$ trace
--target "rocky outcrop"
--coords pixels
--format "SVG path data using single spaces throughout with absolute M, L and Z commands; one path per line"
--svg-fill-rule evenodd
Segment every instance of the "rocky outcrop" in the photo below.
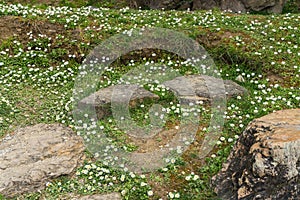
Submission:
M 300 0 L 296 0 L 295 2 L 299 7 L 300 5 Z
M 234 12 L 240 12 L 244 13 L 248 11 L 253 11 L 251 7 L 246 7 L 246 6 L 243 0 L 221 0 L 220 7 L 221 10 L 226 10 L 224 11 L 228 10 Z M 264 11 L 262 10 L 264 9 L 260 10 L 260 11 Z M 260 0 L 255 0 L 258 1 Z
M 180 10 L 185 10 L 192 7 L 193 0 L 150 0 L 152 1 L 146 0 L 129 0 L 130 6 L 133 7 L 137 8 L 140 7 L 146 9 L 144 8 L 157 9 L 164 9 L 162 8 L 169 10 L 173 9 Z
M 300 193 L 300 109 L 287 110 L 279 111 L 257 119 L 250 123 L 246 129 L 242 134 L 233 149 L 228 159 L 228 162 L 223 165 L 223 169 L 213 178 L 212 183 L 214 185 L 215 191 L 221 199 L 270 199 L 274 200 L 291 199 L 299 199 Z
M 0 143 L 0 193 L 8 197 L 12 197 L 24 193 L 35 192 L 44 188 L 45 188 L 47 182 L 62 175 L 67 175 L 73 172 L 84 159 L 84 151 L 85 149 L 82 138 L 73 133 L 71 129 L 58 124 L 49 125 L 43 124 L 39 124 L 37 125 L 18 129 L 11 134 L 6 136 Z
M 243 3 L 246 9 L 250 11 L 252 10 L 255 11 L 265 11 L 271 13 L 281 13 L 284 6 L 287 1 L 287 0 L 250 0 L 242 0 Z
M 209 0 L 211 1 L 205 0 L 194 0 L 193 2 L 192 9 L 195 10 L 208 10 L 220 7 L 221 3 L 219 0 Z
M 131 4 L 136 7 L 148 8 L 153 9 L 161 9 L 163 8 L 168 10 L 173 9 L 185 9 L 189 8 L 193 10 L 206 9 L 211 9 L 218 8 L 222 10 L 230 10 L 234 12 L 260 11 L 272 13 L 281 13 L 284 5 L 287 0 L 162 0 L 164 1 L 158 0 L 147 1 L 145 0 L 130 0 Z

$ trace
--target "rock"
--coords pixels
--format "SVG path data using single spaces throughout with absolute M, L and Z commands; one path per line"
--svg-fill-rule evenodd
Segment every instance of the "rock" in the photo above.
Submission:
M 35 192 L 44 188 L 45 188 L 47 182 L 62 175 L 70 175 L 79 165 L 83 161 L 85 148 L 81 137 L 75 135 L 71 129 L 58 124 L 49 125 L 45 124 L 39 124 L 37 125 L 18 129 L 13 133 L 5 137 L 0 143 L 0 193 L 7 197 L 11 197 L 24 193 Z
M 295 3 L 295 4 L 300 12 L 300 0 L 296 0 Z
M 221 2 L 220 6 L 221 10 L 230 10 L 234 12 L 242 12 L 242 13 L 254 11 L 258 12 L 277 13 L 281 13 L 284 6 L 286 2 L 286 0 L 221 0 Z
M 243 2 L 245 3 L 244 4 L 246 8 L 250 8 L 254 10 L 255 11 L 260 11 L 268 7 L 272 7 L 276 5 L 276 0 L 265 0 L 261 1 L 253 0 L 247 0 Z
M 229 98 L 237 96 L 241 96 L 247 93 L 247 90 L 234 82 L 229 80 L 224 80 L 215 78 L 203 75 L 191 75 L 178 77 L 172 80 L 162 83 L 177 95 L 177 97 L 181 99 L 181 103 L 187 103 L 201 101 L 205 103 L 209 103 L 211 99 L 210 95 L 215 94 L 219 94 L 221 95 L 225 93 L 225 91 L 222 91 L 222 84 L 224 83 L 226 94 L 227 98 Z M 125 106 L 129 101 L 129 107 L 135 107 L 139 103 L 141 103 L 147 100 L 157 100 L 160 98 L 158 96 L 152 93 L 137 85 L 131 84 L 133 85 L 120 85 L 110 86 L 106 88 L 101 89 L 93 94 L 81 100 L 78 105 L 78 108 L 81 112 L 88 113 L 94 109 L 97 115 L 97 118 L 100 119 L 112 115 L 112 107 L 111 109 L 112 102 L 124 104 Z M 209 87 L 205 84 L 209 84 L 212 86 Z
M 194 0 L 193 3 L 193 10 L 209 10 L 220 7 L 220 1 L 218 0 Z
M 169 81 L 164 82 L 163 84 L 176 94 L 181 101 L 181 103 L 187 104 L 192 102 L 195 103 L 198 101 L 203 101 L 203 103 L 209 103 L 212 98 L 211 95 L 219 94 L 220 95 L 225 94 L 225 91 L 222 91 L 222 84 L 224 83 L 227 98 L 245 95 L 247 92 L 247 90 L 236 83 L 232 81 L 219 79 L 213 77 L 202 75 L 190 75 L 188 76 L 181 76 Z M 110 86 L 106 88 L 101 89 L 93 94 L 81 100 L 78 105 L 78 108 L 81 112 L 88 113 L 94 109 L 97 115 L 97 118 L 100 119 L 112 115 L 112 107 L 111 109 L 112 102 L 124 104 L 125 106 L 129 101 L 129 107 L 135 107 L 139 103 L 141 103 L 147 100 L 157 100 L 160 98 L 158 96 L 152 93 L 137 85 L 131 84 L 133 85 L 120 85 Z M 210 84 L 210 87 L 209 87 L 205 84 Z
M 150 0 L 149 8 L 152 9 L 161 9 L 163 8 L 167 10 L 171 10 L 175 9 L 178 10 L 185 10 L 189 8 L 191 8 L 191 1 L 187 0 L 152 0 L 151 2 Z
M 209 103 L 212 97 L 211 96 L 218 94 L 222 95 L 226 92 L 227 99 L 228 98 L 245 95 L 247 92 L 247 90 L 236 83 L 230 80 L 225 80 L 219 79 L 212 77 L 204 75 L 191 75 L 187 76 L 176 77 L 175 79 L 162 83 L 167 87 L 169 87 L 171 91 L 175 92 L 180 99 L 181 99 L 181 103 L 188 103 L 192 102 L 195 103 L 198 101 L 202 101 L 205 103 Z M 207 84 L 211 84 L 208 88 Z M 222 84 L 224 84 L 223 89 Z
M 77 199 L 79 200 L 120 200 L 122 199 L 120 194 L 118 193 L 112 193 L 108 194 L 94 195 L 93 195 L 81 197 Z M 74 199 L 74 200 L 78 200 L 76 199 Z
M 149 1 L 145 0 L 132 0 L 130 3 L 131 7 L 139 8 L 140 7 L 143 9 L 148 9 L 148 8 L 153 9 L 157 9 L 174 10 L 172 9 L 180 10 L 184 10 L 191 9 L 193 1 L 187 0 L 153 0 Z
M 244 0 L 221 0 L 220 9 L 223 10 L 230 10 L 230 11 L 238 13 L 239 12 L 244 13 L 251 10 L 251 8 L 247 9 L 244 4 L 243 1 Z M 260 0 L 256 0 L 258 1 Z
M 275 5 L 272 7 L 266 9 L 267 12 L 270 13 L 278 13 L 276 14 L 282 13 L 283 9 L 285 5 L 288 1 L 286 0 L 281 0 L 277 1 Z
M 265 11 L 271 13 L 281 13 L 284 6 L 286 2 L 286 0 L 266 0 L 262 1 L 252 0 L 247 0 L 249 1 L 244 1 L 245 8 L 250 9 L 254 11 Z
M 208 10 L 206 9 L 211 9 L 218 8 L 222 10 L 230 10 L 234 12 L 240 12 L 244 13 L 248 11 L 263 11 L 271 13 L 281 13 L 284 5 L 288 0 L 163 0 L 165 1 L 157 0 L 148 1 L 144 0 L 132 0 L 130 4 L 135 6 L 133 7 L 138 7 L 154 9 L 161 9 L 163 8 L 167 10 L 176 9 L 185 9 L 189 8 L 194 10 L 203 9 Z
M 111 106 L 112 100 L 117 101 L 123 103 L 127 105 L 127 101 L 129 101 L 129 107 L 135 107 L 135 105 L 149 99 L 154 100 L 159 99 L 159 97 L 152 93 L 137 85 L 116 85 L 114 86 L 110 86 L 106 88 L 101 89 L 93 94 L 81 100 L 78 105 L 78 108 L 82 111 L 93 109 L 95 108 L 97 114 L 98 120 L 108 116 L 112 114 L 111 110 Z M 134 93 L 131 95 L 132 91 Z
M 227 163 L 224 164 L 222 169 L 217 176 L 212 179 L 212 184 L 221 199 L 270 199 L 274 200 L 291 199 L 299 199 L 300 193 L 300 109 L 294 109 L 290 110 L 284 110 L 273 113 L 257 119 L 251 122 L 241 136 L 232 150 Z
M 120 194 L 118 193 L 109 193 L 107 194 L 101 194 L 91 195 L 81 196 L 81 197 L 79 196 L 70 194 L 69 197 L 62 197 L 61 199 L 79 200 L 122 200 L 122 198 Z

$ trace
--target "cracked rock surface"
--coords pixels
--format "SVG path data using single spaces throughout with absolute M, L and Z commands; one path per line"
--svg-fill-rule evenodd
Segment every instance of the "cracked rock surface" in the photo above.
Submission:
M 224 164 L 222 169 L 217 176 L 214 177 L 212 181 L 216 193 L 223 199 L 270 199 L 274 200 L 291 199 L 299 199 L 300 193 L 300 109 L 292 109 L 279 111 L 254 120 L 248 126 L 241 136 L 232 150 L 227 163 Z
M 18 195 L 25 193 L 34 192 L 45 188 L 47 182 L 62 175 L 69 175 L 81 164 L 85 156 L 84 152 L 85 148 L 82 138 L 73 133 L 71 129 L 58 124 L 53 124 L 49 125 L 45 124 L 38 124 L 36 125 L 18 129 L 4 138 L 0 142 L 0 193 L 9 198 Z

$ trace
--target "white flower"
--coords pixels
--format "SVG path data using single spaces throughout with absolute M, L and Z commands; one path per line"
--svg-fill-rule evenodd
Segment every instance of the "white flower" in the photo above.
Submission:
M 131 178 L 135 178 L 135 174 L 132 172 L 130 172 L 129 176 L 130 174 Z
M 125 179 L 125 175 L 122 175 L 120 179 L 123 183 Z
M 174 198 L 174 194 L 171 192 L 170 191 L 168 195 L 172 200 Z
M 177 146 L 177 148 L 176 152 L 179 154 L 181 154 L 182 153 L 181 146 Z
M 140 176 L 143 180 L 146 176 L 144 175 L 140 175 Z
M 197 176 L 196 174 L 193 178 L 193 180 L 198 180 L 199 178 L 198 174 Z
M 186 175 L 185 180 L 189 181 L 191 178 L 190 174 L 189 176 L 187 176 Z
M 147 185 L 147 183 L 143 182 L 141 182 L 141 187 L 143 187 Z
M 151 190 L 147 192 L 148 196 L 152 196 L 153 195 L 153 191 Z

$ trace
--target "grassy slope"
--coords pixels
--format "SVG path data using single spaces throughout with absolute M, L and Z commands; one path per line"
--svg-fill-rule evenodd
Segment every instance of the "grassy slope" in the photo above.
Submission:
M 228 102 L 227 118 L 218 147 L 214 151 L 212 155 L 205 160 L 198 160 L 193 157 L 197 149 L 191 149 L 184 157 L 171 164 L 164 170 L 141 177 L 113 169 L 109 172 L 102 170 L 104 180 L 96 174 L 103 168 L 109 168 L 102 163 L 92 161 L 79 169 L 74 177 L 70 178 L 66 177 L 53 182 L 41 193 L 29 194 L 22 197 L 28 199 L 36 199 L 43 197 L 55 199 L 68 192 L 81 193 L 99 193 L 109 191 L 118 191 L 124 193 L 124 198 L 133 199 L 149 199 L 167 198 L 178 193 L 181 199 L 211 199 L 216 198 L 209 187 L 210 177 L 216 173 L 220 168 L 236 138 L 251 120 L 276 110 L 294 108 L 299 108 L 300 66 L 300 31 L 298 27 L 300 19 L 300 15 L 296 14 L 274 15 L 239 15 L 214 11 L 179 12 L 175 11 L 142 11 L 123 9 L 119 10 L 109 9 L 90 10 L 86 8 L 72 8 L 64 7 L 58 8 L 43 6 L 35 8 L 20 5 L 0 4 L 0 18 L 6 25 L 0 27 L 2 33 L 0 39 L 0 137 L 18 127 L 41 122 L 48 123 L 61 122 L 73 127 L 74 123 L 70 110 L 72 91 L 78 68 L 89 51 L 102 41 L 117 33 L 136 27 L 162 27 L 182 32 L 196 40 L 205 47 L 214 59 L 224 79 L 234 79 L 239 75 L 244 76 L 245 82 L 241 84 L 249 90 L 250 96 L 234 99 Z M 107 80 L 102 84 L 110 84 L 116 82 L 116 78 L 121 76 L 125 69 L 134 67 L 128 64 L 128 60 L 134 60 L 138 65 L 147 62 L 140 59 L 140 53 L 136 53 L 125 56 L 120 61 L 115 63 L 114 68 L 111 72 L 107 72 Z M 126 140 L 124 133 L 117 129 L 115 124 L 107 119 L 97 123 L 103 124 L 107 133 L 116 138 L 119 145 Z M 177 57 L 167 53 L 157 51 L 158 57 L 168 60 L 171 56 L 170 66 L 174 68 Z M 134 113 L 137 120 L 144 121 L 144 113 L 138 110 Z M 190 68 L 181 63 L 179 65 L 183 73 L 189 73 Z M 160 63 L 159 59 L 153 59 L 150 53 L 141 53 L 147 60 L 155 60 Z M 121 175 L 126 175 L 125 182 L 120 181 Z M 147 195 L 150 190 L 154 191 L 154 196 Z M 141 182 L 148 182 L 148 186 L 141 186 Z M 135 149 L 133 144 L 125 144 L 130 148 Z M 198 134 L 205 134 L 205 129 Z M 210 114 L 205 111 L 204 115 Z

